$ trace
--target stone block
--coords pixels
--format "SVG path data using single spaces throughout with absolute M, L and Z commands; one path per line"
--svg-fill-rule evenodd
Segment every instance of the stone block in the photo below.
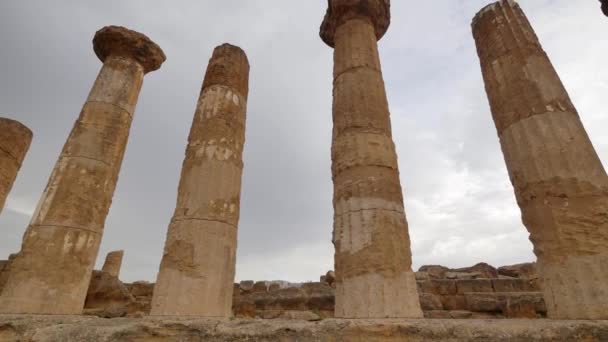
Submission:
M 263 281 L 258 281 L 253 285 L 252 292 L 268 292 L 268 286 L 267 282 Z
M 485 279 L 498 278 L 498 272 L 496 268 L 486 263 L 479 263 L 471 267 L 456 269 L 451 270 L 451 272 L 456 273 L 475 274 L 477 279 L 481 278 Z
M 443 295 L 445 296 L 441 296 L 441 300 L 443 307 L 444 310 L 467 310 L 468 306 L 464 295 Z
M 239 284 L 240 290 L 244 291 L 245 292 L 251 291 L 253 289 L 255 282 L 251 280 L 244 280 L 246 281 L 241 281 Z
M 532 280 L 528 279 L 520 279 L 516 278 L 508 279 L 502 278 L 504 279 L 492 279 L 492 284 L 494 288 L 495 292 L 533 292 L 540 291 L 537 281 Z M 472 292 L 482 292 L 480 291 L 469 291 Z
M 536 269 L 536 263 L 525 263 L 521 264 L 506 266 L 498 268 L 499 275 L 507 276 L 515 278 L 530 278 L 530 279 L 538 277 Z
M 440 296 L 435 294 L 425 293 L 421 293 L 419 294 L 420 298 L 420 301 L 421 307 L 423 311 L 439 310 L 443 310 L 443 305 Z
M 145 281 L 139 281 L 131 284 L 125 284 L 128 288 L 132 296 L 137 297 L 151 297 L 153 294 L 154 287 L 154 283 L 152 283 Z
M 495 291 L 494 290 L 491 279 L 475 279 L 471 280 L 456 280 L 457 294 L 463 294 L 471 292 L 486 292 L 490 293 Z
M 450 312 L 451 311 L 443 310 L 428 310 L 428 311 L 423 308 L 424 318 L 429 319 L 451 319 Z
M 480 312 L 503 312 L 505 304 L 501 296 L 494 293 L 466 293 L 464 296 L 466 303 L 466 307 L 469 311 Z
M 435 265 L 426 265 L 419 268 L 418 272 L 423 272 L 427 273 L 430 278 L 433 279 L 443 279 L 445 278 L 445 274 L 449 271 L 449 268 L 443 266 Z
M 437 279 L 427 280 L 428 281 L 419 282 L 419 288 L 422 293 L 428 293 L 442 295 L 453 295 L 457 294 L 456 281 L 452 280 Z
M 417 281 L 426 281 L 431 279 L 430 274 L 427 272 L 422 272 L 418 271 L 420 272 L 415 272 L 415 277 Z

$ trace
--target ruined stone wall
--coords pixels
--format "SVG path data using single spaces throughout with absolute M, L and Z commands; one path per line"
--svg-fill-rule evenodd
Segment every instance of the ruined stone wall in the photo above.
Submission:
M 451 269 L 440 266 L 424 266 L 416 274 L 419 299 L 426 318 L 464 319 L 469 318 L 546 318 L 546 308 L 540 290 L 534 264 L 515 265 L 497 269 L 487 264 L 480 264 L 472 267 L 460 269 Z M 335 295 L 335 284 L 330 272 L 322 277 L 322 281 L 298 284 L 281 281 L 243 281 L 233 286 L 233 315 L 238 318 L 318 320 L 334 317 Z M 130 284 L 124 284 L 115 277 L 103 272 L 94 271 L 86 302 L 85 314 L 103 317 L 142 317 L 149 315 L 154 283 L 138 282 Z

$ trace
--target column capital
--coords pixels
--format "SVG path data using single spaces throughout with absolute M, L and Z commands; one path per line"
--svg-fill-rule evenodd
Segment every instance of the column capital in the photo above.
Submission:
M 142 65 L 145 73 L 157 70 L 167 58 L 160 47 L 145 35 L 119 26 L 107 26 L 96 32 L 93 42 L 94 50 L 99 59 L 103 62 L 110 56 L 119 56 L 133 59 Z
M 320 30 L 320 35 L 323 41 L 331 47 L 334 47 L 334 36 L 337 28 L 348 20 L 359 18 L 364 18 L 369 19 L 374 27 L 377 39 L 380 40 L 387 31 L 390 24 L 390 0 L 328 0 L 328 8 Z

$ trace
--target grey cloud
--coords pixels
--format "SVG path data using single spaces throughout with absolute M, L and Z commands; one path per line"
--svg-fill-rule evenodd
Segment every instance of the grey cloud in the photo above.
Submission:
M 99 261 L 112 249 L 125 249 L 124 280 L 155 279 L 166 231 L 175 204 L 176 190 L 187 136 L 208 58 L 215 46 L 227 41 L 245 48 L 251 63 L 251 75 L 237 273 L 237 278 L 311 280 L 333 267 L 331 238 L 332 222 L 332 188 L 330 171 L 332 51 L 318 39 L 318 28 L 325 10 L 326 1 L 242 1 L 122 1 L 88 2 L 64 0 L 50 2 L 8 0 L 0 3 L 0 114 L 25 122 L 36 135 L 9 202 L 0 219 L 0 256 L 16 251 L 25 228 L 65 140 L 100 67 L 90 44 L 95 30 L 114 23 L 146 33 L 163 48 L 169 58 L 161 70 L 146 76 L 111 212 L 108 219 Z M 393 132 L 399 153 L 415 266 L 427 263 L 464 266 L 481 260 L 499 264 L 529 260 L 534 258 L 511 189 L 485 95 L 469 24 L 476 11 L 490 1 L 439 0 L 414 2 L 394 0 L 392 28 L 381 42 L 382 63 L 392 112 Z M 602 110 L 608 71 L 600 69 L 608 46 L 602 42 L 607 23 L 593 2 L 520 0 L 571 94 L 602 158 L 608 159 L 608 141 L 602 131 L 608 122 Z

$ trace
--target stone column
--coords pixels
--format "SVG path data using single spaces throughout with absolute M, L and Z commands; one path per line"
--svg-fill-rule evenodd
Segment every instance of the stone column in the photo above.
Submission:
M 512 0 L 503 0 L 489 5 L 480 11 L 472 22 L 473 34 L 476 42 L 487 93 L 507 166 L 524 223 L 528 230 L 538 259 L 538 266 L 549 317 L 556 319 L 608 319 L 608 178 L 576 111 L 561 81 L 519 5 Z
M 389 109 L 380 64 L 377 42 L 387 31 L 390 21 L 390 2 L 386 0 L 330 0 L 328 10 L 321 28 L 320 34 L 325 43 L 334 49 L 334 69 L 332 170 L 334 186 L 334 225 L 333 242 L 335 247 L 336 303 L 335 316 L 343 318 L 417 318 L 422 316 L 414 273 L 411 268 L 411 255 L 407 221 L 405 215 L 395 147 L 392 139 Z
M 109 210 L 123 157 L 136 104 L 145 74 L 159 68 L 165 59 L 162 50 L 144 35 L 121 27 L 106 27 L 96 33 L 93 43 L 95 52 L 102 62 L 103 66 L 76 123 L 65 145 L 24 237 L 21 251 L 11 266 L 11 275 L 0 297 L 0 313 L 59 314 L 81 314 L 91 274 L 97 256 L 106 217 Z
M 111 275 L 118 278 L 120 274 L 124 253 L 123 249 L 118 251 L 114 251 L 107 254 L 104 264 L 102 268 L 102 271 Z
M 22 163 L 31 143 L 33 135 L 31 131 L 24 125 L 16 121 L 4 118 L 0 118 L 0 213 L 4 207 L 5 202 L 16 178 Z
M 237 241 L 237 227 L 239 216 L 243 148 L 245 137 L 245 120 L 248 90 L 249 64 L 245 53 L 238 47 L 225 44 L 216 48 L 209 63 L 189 136 L 178 192 L 177 205 L 169 227 L 163 256 L 153 295 L 151 315 L 166 316 L 230 317 L 231 311 Z

